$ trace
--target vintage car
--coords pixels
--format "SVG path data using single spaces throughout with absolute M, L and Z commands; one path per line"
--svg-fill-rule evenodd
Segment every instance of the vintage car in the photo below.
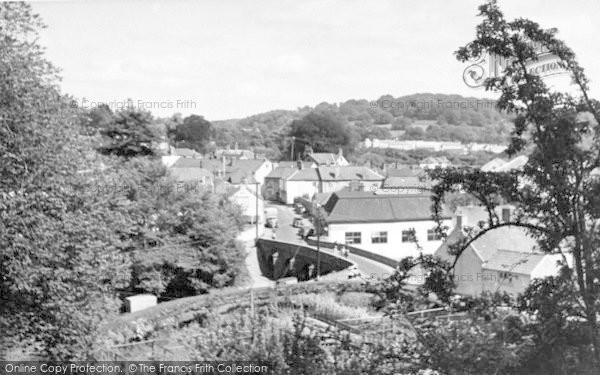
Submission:
M 293 221 L 293 227 L 299 228 L 303 226 L 303 219 L 300 217 L 295 217 Z

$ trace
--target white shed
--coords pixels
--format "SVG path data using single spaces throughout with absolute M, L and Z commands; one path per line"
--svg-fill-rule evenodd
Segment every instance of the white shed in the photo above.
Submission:
M 155 306 L 157 305 L 157 297 L 151 294 L 141 294 L 137 295 L 131 296 L 125 298 L 126 300 L 126 311 L 131 313 Z

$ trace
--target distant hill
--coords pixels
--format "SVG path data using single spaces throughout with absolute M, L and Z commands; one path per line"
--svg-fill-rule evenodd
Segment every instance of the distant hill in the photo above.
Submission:
M 511 127 L 511 117 L 495 109 L 495 102 L 485 99 L 455 95 L 421 93 L 398 97 L 386 95 L 372 101 L 364 99 L 352 99 L 342 103 L 321 103 L 314 107 L 302 107 L 295 111 L 285 110 L 276 110 L 251 116 L 241 119 L 235 119 L 212 122 L 216 130 L 216 143 L 222 145 L 238 143 L 240 147 L 249 147 L 265 150 L 267 154 L 276 157 L 276 149 L 283 150 L 285 146 L 285 137 L 289 130 L 290 123 L 313 111 L 324 111 L 333 113 L 344 120 L 354 134 L 356 142 L 369 138 L 391 138 L 390 130 L 404 130 L 404 133 L 395 132 L 395 136 L 401 134 L 400 139 L 409 139 L 493 143 L 507 143 Z

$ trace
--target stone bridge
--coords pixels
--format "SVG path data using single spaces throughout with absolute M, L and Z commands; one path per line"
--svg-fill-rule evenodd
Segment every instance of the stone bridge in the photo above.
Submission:
M 317 268 L 317 249 L 304 245 L 265 239 L 258 239 L 256 244 L 258 261 L 262 274 L 267 277 L 274 280 L 280 279 L 286 277 L 297 277 L 299 281 L 304 281 L 316 276 Z M 320 263 L 321 275 L 346 269 L 354 265 L 354 263 L 346 259 L 321 251 L 320 256 Z

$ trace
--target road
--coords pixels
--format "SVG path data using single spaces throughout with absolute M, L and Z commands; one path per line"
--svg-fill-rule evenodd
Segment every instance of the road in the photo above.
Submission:
M 306 242 L 301 239 L 298 234 L 298 228 L 293 227 L 292 223 L 294 218 L 301 215 L 295 213 L 292 207 L 281 204 L 266 203 L 265 207 L 275 207 L 278 211 L 278 215 L 279 227 L 276 231 L 276 240 L 301 244 L 304 246 L 310 247 Z M 353 254 L 349 254 L 348 259 L 354 262 L 365 279 L 379 279 L 386 278 L 394 272 L 393 268 L 384 264 Z M 267 238 L 272 238 L 273 231 L 267 228 L 263 235 Z M 321 248 L 323 252 L 333 253 L 332 249 Z M 307 218 L 303 219 L 308 222 Z

